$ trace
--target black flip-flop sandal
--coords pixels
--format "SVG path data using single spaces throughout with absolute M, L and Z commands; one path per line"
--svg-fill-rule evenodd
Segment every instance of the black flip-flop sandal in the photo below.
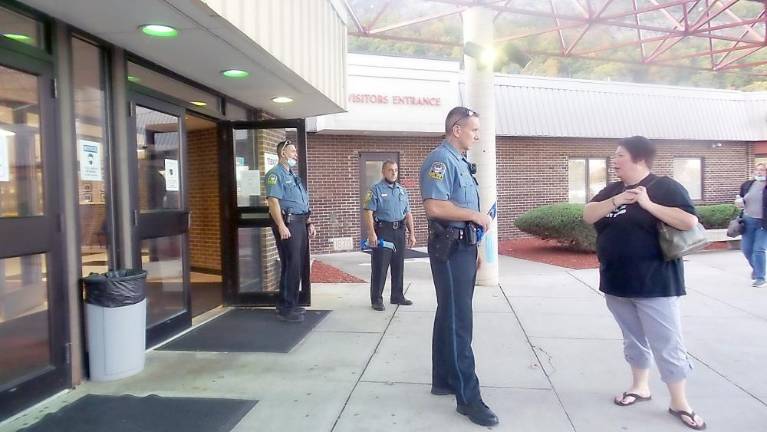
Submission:
M 634 393 L 624 392 L 620 400 L 616 399 L 613 400 L 616 405 L 623 407 L 629 406 L 634 404 L 638 402 L 643 402 L 648 401 L 652 399 L 652 395 L 644 397 Z M 622 403 L 627 397 L 631 397 L 635 400 L 627 403 Z
M 705 420 L 702 424 L 698 425 L 695 419 L 696 415 L 694 411 L 688 412 L 681 410 L 677 411 L 670 408 L 667 410 L 670 414 L 677 418 L 686 426 L 692 429 L 697 430 L 705 430 L 707 426 L 706 425 Z M 697 425 L 692 425 L 687 422 L 683 419 L 683 415 L 687 417 L 694 423 Z

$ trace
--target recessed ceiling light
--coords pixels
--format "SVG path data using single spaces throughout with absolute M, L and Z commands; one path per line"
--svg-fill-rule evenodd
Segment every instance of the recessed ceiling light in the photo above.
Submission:
M 140 78 L 132 75 L 128 75 L 127 80 L 130 82 L 137 83 L 141 81 Z
M 271 100 L 276 103 L 281 103 L 281 104 L 293 102 L 293 99 L 289 97 L 285 96 L 278 96 L 271 99 Z
M 243 70 L 233 69 L 229 69 L 221 72 L 222 75 L 229 78 L 245 78 L 249 76 L 249 72 Z
M 27 44 L 32 43 L 32 38 L 29 36 L 22 34 L 8 33 L 4 33 L 3 36 L 10 39 L 20 42 L 27 43 Z
M 179 31 L 172 27 L 164 25 L 154 24 L 147 24 L 139 27 L 142 32 L 148 36 L 166 38 L 172 38 L 178 36 Z
M 191 104 L 199 107 L 203 107 L 207 105 L 207 103 L 206 102 L 198 101 L 190 101 Z

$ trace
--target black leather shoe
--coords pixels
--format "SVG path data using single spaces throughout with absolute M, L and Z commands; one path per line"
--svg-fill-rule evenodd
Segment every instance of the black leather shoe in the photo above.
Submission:
M 288 322 L 293 322 L 298 323 L 303 321 L 304 319 L 304 315 L 293 311 L 291 312 L 286 314 L 278 313 L 277 315 L 278 319 Z
M 391 304 L 408 306 L 413 304 L 413 302 L 412 301 L 405 298 L 404 298 L 400 300 L 393 300 L 392 299 Z
M 373 305 L 372 303 L 372 308 L 377 311 L 384 311 L 385 309 L 383 303 L 374 303 Z
M 303 307 L 295 307 L 293 310 L 293 312 L 300 314 L 304 314 L 306 311 L 307 310 Z
M 457 405 L 456 411 L 461 414 L 469 417 L 469 419 L 474 423 L 483 426 L 496 426 L 499 422 L 497 417 L 487 405 L 481 400 L 480 401 L 465 405 Z
M 440 387 L 433 385 L 432 384 L 431 390 L 431 394 L 439 396 L 449 395 L 453 395 L 455 393 L 452 389 L 448 388 Z

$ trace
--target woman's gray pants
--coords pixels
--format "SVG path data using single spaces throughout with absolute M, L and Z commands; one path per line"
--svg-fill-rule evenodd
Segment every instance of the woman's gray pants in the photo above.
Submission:
M 633 368 L 648 369 L 654 358 L 660 372 L 661 378 L 666 384 L 678 382 L 686 378 L 692 369 L 683 341 L 678 297 L 628 298 L 606 295 L 607 306 L 615 318 L 623 334 L 624 340 L 624 354 L 627 361 Z

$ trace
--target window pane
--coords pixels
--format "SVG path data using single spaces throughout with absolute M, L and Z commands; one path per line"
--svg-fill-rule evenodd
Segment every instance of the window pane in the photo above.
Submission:
M 22 15 L 0 7 L 0 32 L 5 38 L 36 47 L 42 47 L 43 40 L 42 36 L 42 28 L 41 24 L 31 18 Z
M 238 248 L 239 274 L 238 293 L 277 292 L 279 288 L 280 264 L 274 236 L 271 228 L 238 228 Z
M 569 202 L 574 203 L 586 203 L 586 159 L 570 159 L 568 165 L 569 195 Z
M 151 326 L 166 320 L 184 311 L 185 307 L 182 253 L 182 236 L 171 236 L 144 240 L 141 244 L 142 268 L 148 272 L 146 281 L 148 303 L 147 324 Z
M 38 77 L 0 66 L 0 98 L 3 102 L 0 106 L 0 217 L 16 217 L 35 216 L 43 214 L 43 174 L 41 154 L 40 117 L 40 106 L 38 96 Z
M 180 146 L 179 118 L 175 116 L 140 106 L 136 106 L 136 126 L 139 169 L 139 195 L 140 207 L 142 211 L 165 209 L 180 209 L 181 185 Z
M 4 259 L 0 259 L 0 366 L 0 386 L 47 367 L 50 363 L 50 356 L 48 322 L 47 279 L 45 255 L 31 255 Z
M 607 164 L 606 159 L 589 159 L 589 193 L 588 198 L 589 200 L 604 188 L 607 183 Z
M 683 185 L 687 190 L 691 199 L 696 200 L 702 199 L 702 158 L 675 158 L 673 162 L 673 178 Z
M 103 71 L 101 59 L 101 50 L 97 47 L 74 37 L 72 43 L 73 50 L 72 54 L 74 69 L 76 129 L 78 144 L 77 156 L 78 160 L 78 174 L 81 250 L 83 266 L 81 274 L 86 275 L 92 272 L 102 273 L 108 270 L 107 246 L 109 238 L 108 231 L 106 198 L 108 193 L 106 186 L 107 172 L 107 149 L 105 117 L 105 94 L 103 86 Z

